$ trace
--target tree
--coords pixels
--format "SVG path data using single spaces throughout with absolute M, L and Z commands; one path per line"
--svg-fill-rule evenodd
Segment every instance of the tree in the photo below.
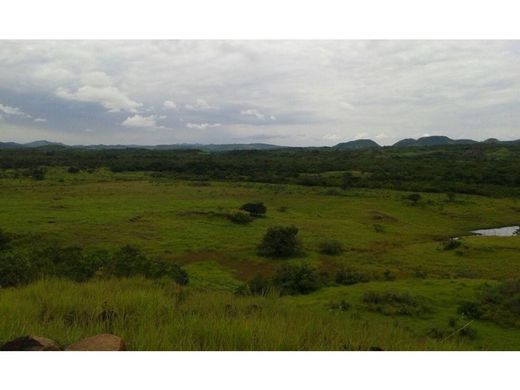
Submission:
M 288 257 L 293 256 L 301 252 L 301 245 L 299 239 L 297 238 L 298 228 L 292 226 L 276 226 L 268 228 L 261 242 L 258 247 L 259 254 L 263 256 L 274 257 Z
M 249 212 L 251 216 L 253 216 L 257 217 L 265 214 L 267 210 L 265 205 L 261 202 L 256 202 L 254 203 L 247 203 L 241 206 L 240 209 L 241 210 Z

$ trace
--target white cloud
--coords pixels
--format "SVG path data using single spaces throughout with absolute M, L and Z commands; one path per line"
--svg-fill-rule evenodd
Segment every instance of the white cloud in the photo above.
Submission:
M 192 111 L 196 111 L 213 110 L 218 108 L 217 106 L 213 106 L 208 103 L 205 99 L 198 98 L 194 104 L 186 104 L 185 107 L 188 110 Z
M 340 101 L 339 103 L 339 107 L 343 109 L 349 110 L 353 110 L 354 108 L 354 106 L 348 102 L 346 101 Z
M 111 112 L 116 112 L 122 110 L 133 112 L 137 112 L 137 108 L 141 106 L 141 104 L 134 101 L 125 95 L 115 87 L 111 86 L 106 86 L 102 87 L 85 85 L 81 87 L 75 92 L 71 92 L 64 88 L 60 87 L 56 90 L 56 95 L 61 98 L 69 100 L 98 103 Z
M 244 109 L 246 110 L 242 110 L 241 113 L 242 115 L 256 117 L 256 118 L 261 120 L 265 120 L 265 115 L 256 109 Z
M 189 128 L 201 129 L 212 128 L 220 127 L 222 125 L 219 123 L 212 123 L 214 124 L 208 123 L 202 123 L 198 124 L 189 122 L 186 126 Z
M 26 117 L 30 116 L 26 114 L 21 110 L 19 108 L 6 105 L 0 104 L 0 112 L 1 112 L 7 115 L 20 116 L 28 116 Z
M 157 117 L 154 115 L 146 116 L 142 116 L 138 114 L 132 116 L 125 119 L 120 125 L 127 127 L 142 128 L 162 128 L 156 123 Z
M 34 122 L 44 123 L 49 121 L 48 120 L 44 118 L 36 118 L 35 117 Z
M 164 107 L 168 109 L 175 109 L 177 108 L 177 104 L 172 100 L 166 100 L 165 102 L 164 100 L 163 107 Z
M 323 136 L 323 139 L 333 141 L 338 140 L 340 138 L 338 134 L 334 133 L 328 133 Z

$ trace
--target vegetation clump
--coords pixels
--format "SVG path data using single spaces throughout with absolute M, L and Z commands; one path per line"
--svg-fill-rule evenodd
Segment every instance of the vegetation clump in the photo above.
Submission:
M 247 203 L 241 206 L 240 209 L 241 210 L 248 212 L 252 217 L 257 217 L 264 216 L 266 213 L 267 209 L 263 202 L 257 202 L 253 203 Z
M 228 214 L 228 219 L 232 222 L 238 224 L 246 224 L 251 223 L 253 219 L 250 214 L 240 211 L 239 211 Z
M 353 269 L 351 268 L 345 267 L 336 271 L 334 280 L 337 284 L 344 285 L 352 285 L 357 283 L 366 282 L 370 281 L 370 277 L 366 274 Z
M 258 247 L 258 252 L 261 256 L 272 257 L 291 257 L 300 254 L 302 250 L 300 241 L 297 236 L 298 232 L 298 228 L 292 225 L 290 226 L 275 226 L 268 228 L 261 242 Z
M 391 292 L 393 291 L 380 292 L 368 291 L 363 294 L 362 301 L 369 310 L 378 312 L 387 315 L 400 315 L 415 316 L 423 314 L 429 311 L 428 306 L 417 297 L 415 297 L 406 292 Z
M 446 251 L 451 250 L 453 250 L 459 248 L 462 244 L 460 240 L 453 238 L 451 238 L 442 243 L 442 249 Z
M 12 240 L 10 235 L 6 232 L 1 229 L 0 230 L 0 250 L 6 249 L 9 245 L 11 241 Z
M 321 254 L 332 255 L 338 255 L 342 253 L 343 252 L 343 248 L 342 243 L 336 240 L 330 239 L 328 240 L 322 241 L 319 245 L 319 251 Z
M 319 289 L 321 285 L 319 276 L 314 268 L 306 264 L 300 265 L 296 265 L 284 264 L 277 272 L 273 278 L 273 284 L 280 292 L 283 295 L 308 294 Z

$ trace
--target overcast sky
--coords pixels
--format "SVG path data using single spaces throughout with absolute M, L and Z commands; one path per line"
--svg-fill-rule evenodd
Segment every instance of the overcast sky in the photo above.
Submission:
M 437 135 L 481 140 L 491 137 L 502 139 L 520 139 L 520 41 L 36 41 L 0 41 L 0 141 L 25 142 L 42 139 L 73 144 L 249 143 L 260 142 L 297 146 L 328 145 L 359 138 L 371 138 L 382 144 L 390 144 L 401 138 Z

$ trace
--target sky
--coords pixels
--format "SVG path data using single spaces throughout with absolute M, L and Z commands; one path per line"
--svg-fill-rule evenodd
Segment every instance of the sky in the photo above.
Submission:
M 321 41 L 236 41 L 195 40 L 167 41 L 4 41 L 0 42 L 0 141 L 28 142 L 42 139 L 70 144 L 141 144 L 145 145 L 187 143 L 267 143 L 290 146 L 322 146 L 362 138 L 370 138 L 383 145 L 391 144 L 400 139 L 434 135 L 483 140 L 492 137 L 507 140 L 520 139 L 520 41 L 367 41 L 345 40 Z

